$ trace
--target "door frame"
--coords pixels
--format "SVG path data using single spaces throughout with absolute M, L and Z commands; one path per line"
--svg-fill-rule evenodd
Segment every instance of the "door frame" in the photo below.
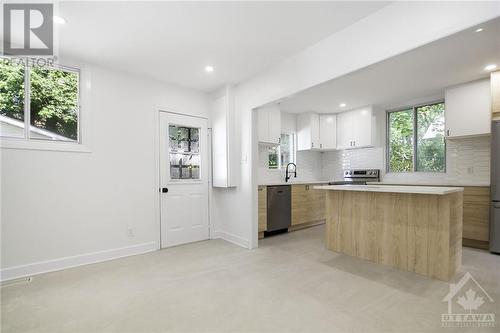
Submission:
M 214 228 L 212 214 L 213 191 L 212 190 L 212 131 L 211 125 L 208 117 L 200 116 L 172 111 L 164 108 L 159 108 L 155 114 L 155 140 L 154 144 L 155 150 L 155 180 L 156 188 L 154 189 L 156 198 L 155 203 L 155 219 L 158 224 L 156 243 L 157 242 L 157 250 L 162 250 L 161 243 L 162 245 L 161 238 L 161 194 L 161 172 L 160 163 L 161 159 L 160 154 L 160 113 L 166 113 L 207 120 L 207 147 L 208 151 L 207 153 L 208 159 L 207 163 L 208 173 L 208 178 L 207 182 L 208 190 L 208 203 L 209 235 L 209 239 L 213 239 L 214 232 Z

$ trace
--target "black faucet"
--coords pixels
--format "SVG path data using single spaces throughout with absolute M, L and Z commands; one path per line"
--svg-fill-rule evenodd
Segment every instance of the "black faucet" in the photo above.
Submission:
M 290 174 L 293 173 L 295 178 L 297 177 L 296 164 L 291 162 L 289 164 L 288 162 L 286 169 L 285 182 L 289 182 L 287 181 L 291 178 Z M 289 166 L 292 165 L 294 166 L 293 172 L 289 172 Z

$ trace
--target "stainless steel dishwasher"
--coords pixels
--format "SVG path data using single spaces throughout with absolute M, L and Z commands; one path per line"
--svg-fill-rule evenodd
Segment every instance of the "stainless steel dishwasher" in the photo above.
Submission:
M 276 186 L 267 186 L 267 232 L 273 232 L 283 230 L 287 230 L 291 225 L 291 185 L 280 185 Z

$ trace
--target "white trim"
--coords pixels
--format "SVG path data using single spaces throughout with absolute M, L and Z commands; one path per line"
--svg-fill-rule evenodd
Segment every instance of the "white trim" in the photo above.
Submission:
M 30 276 L 45 273 L 101 262 L 155 251 L 159 249 L 157 242 L 154 241 L 125 247 L 123 247 L 68 257 L 66 257 L 16 266 L 2 269 L 0 275 L 0 281 L 6 281 Z
M 39 140 L 33 139 L 29 140 L 22 138 L 0 138 L 0 148 L 5 149 L 35 150 L 53 151 L 66 152 L 71 152 L 90 153 L 91 151 L 89 147 L 75 142 L 61 142 L 50 140 Z
M 89 65 L 72 63 L 71 66 L 79 69 L 79 91 L 78 98 L 79 102 L 78 123 L 78 142 L 65 142 L 50 140 L 28 139 L 27 136 L 22 138 L 18 138 L 0 137 L 0 149 L 6 149 L 37 150 L 49 151 L 70 152 L 91 153 L 91 139 L 90 135 L 91 129 L 91 112 L 90 107 L 92 95 L 92 90 L 91 86 L 92 80 L 91 78 L 92 74 Z M 29 119 L 29 114 L 25 113 L 25 119 Z M 29 128 L 25 125 L 25 132 Z
M 212 139 L 212 128 L 207 126 L 208 145 L 207 143 L 208 151 L 208 163 L 209 167 L 208 184 L 207 183 L 208 189 L 208 202 L 209 224 L 209 239 L 213 239 L 214 237 L 215 228 L 213 214 L 213 210 L 212 208 L 214 200 L 213 197 L 213 162 Z
M 160 135 L 160 117 L 161 113 L 165 113 L 201 119 L 207 121 L 207 135 L 210 129 L 208 117 L 194 115 L 187 113 L 182 113 L 170 111 L 170 108 L 164 107 L 157 107 L 155 110 L 155 127 L 155 140 L 154 144 L 155 156 L 155 175 L 157 187 L 155 190 L 156 192 L 156 198 L 155 216 L 158 223 L 158 239 L 159 249 L 162 249 L 162 238 L 161 203 L 162 198 L 161 187 L 162 189 L 161 174 L 162 170 L 160 164 L 161 160 Z M 208 215 L 209 223 L 208 227 L 209 229 L 209 239 L 215 239 L 213 232 L 212 203 L 212 195 L 211 186 L 212 182 L 211 135 L 209 141 L 207 136 L 208 156 L 209 155 L 207 163 L 208 170 L 207 183 L 208 189 L 207 194 L 209 217 Z M 172 184 L 180 185 L 179 184 L 201 183 L 204 181 L 200 179 L 201 180 L 193 180 L 185 182 L 168 180 L 167 185 Z
M 221 239 L 247 249 L 251 249 L 250 248 L 248 239 L 243 238 L 239 236 L 219 230 L 220 231 L 214 231 L 213 235 L 213 239 Z
M 162 185 L 160 179 L 161 179 L 160 156 L 160 120 L 161 108 L 156 108 L 154 111 L 154 122 L 155 120 L 154 129 L 155 131 L 154 136 L 154 140 L 153 144 L 155 152 L 154 160 L 155 168 L 155 184 L 158 186 L 154 189 L 156 198 L 155 203 L 155 220 L 158 221 L 158 230 L 157 239 L 160 250 L 162 242 L 161 211 L 161 189 Z

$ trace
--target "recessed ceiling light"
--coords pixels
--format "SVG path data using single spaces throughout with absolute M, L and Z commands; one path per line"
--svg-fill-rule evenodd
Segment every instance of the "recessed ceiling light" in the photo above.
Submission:
M 474 31 L 476 32 L 481 32 L 485 29 L 481 28 L 479 28 Z
M 497 68 L 497 65 L 495 64 L 492 64 L 485 66 L 484 70 L 489 71 L 491 71 Z
M 209 65 L 205 67 L 205 71 L 208 73 L 210 73 L 214 71 L 214 67 Z
M 57 16 L 53 16 L 53 22 L 57 24 L 62 24 L 60 25 L 66 24 L 66 20 L 64 18 Z
M 347 106 L 347 104 L 345 103 L 341 103 L 340 102 L 339 107 L 343 108 Z

